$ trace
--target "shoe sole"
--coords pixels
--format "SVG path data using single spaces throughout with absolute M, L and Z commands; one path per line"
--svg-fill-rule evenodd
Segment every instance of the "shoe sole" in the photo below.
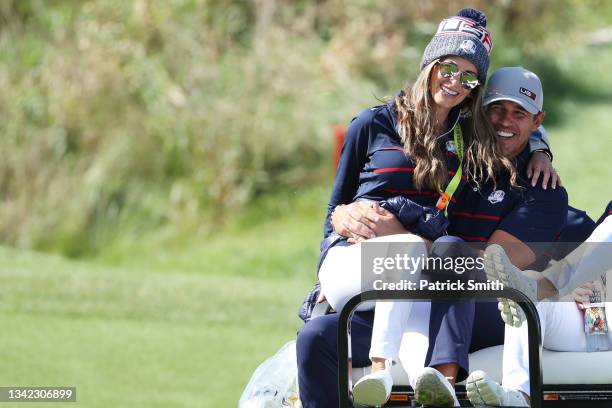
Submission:
M 427 374 L 420 377 L 415 385 L 415 399 L 424 406 L 455 407 L 453 396 L 445 385 L 436 374 Z
M 493 388 L 497 384 L 491 384 L 489 379 L 481 373 L 475 372 L 470 375 L 466 381 L 466 388 L 467 396 L 471 404 L 475 406 L 502 406 L 502 401 Z
M 384 384 L 378 379 L 365 379 L 355 385 L 352 390 L 354 402 L 361 405 L 372 406 L 379 406 L 387 402 L 389 396 L 387 394 Z
M 502 247 L 498 245 L 492 245 L 486 248 L 484 262 L 486 275 L 489 280 L 496 280 L 502 283 L 506 288 L 516 288 L 517 286 L 506 271 L 506 267 L 510 268 L 512 265 L 505 265 L 509 262 Z M 526 319 L 522 309 L 515 301 L 505 298 L 498 298 L 499 304 L 499 309 L 502 314 L 502 318 L 506 324 L 519 328 Z

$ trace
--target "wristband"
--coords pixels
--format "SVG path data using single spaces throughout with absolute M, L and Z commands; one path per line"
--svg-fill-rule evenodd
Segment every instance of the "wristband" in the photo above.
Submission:
M 539 152 L 545 153 L 549 158 L 549 159 L 552 164 L 553 158 L 553 156 L 551 151 L 547 149 L 537 149 L 532 152 L 532 153 Z

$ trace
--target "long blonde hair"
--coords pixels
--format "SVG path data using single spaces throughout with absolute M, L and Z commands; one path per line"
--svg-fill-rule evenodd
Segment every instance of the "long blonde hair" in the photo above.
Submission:
M 405 152 L 414 158 L 416 165 L 413 178 L 415 186 L 420 190 L 425 186 L 440 191 L 445 187 L 448 181 L 445 153 L 440 146 L 438 133 L 435 128 L 434 101 L 430 92 L 431 75 L 437 60 L 423 68 L 412 86 L 408 85 L 401 94 L 395 97 L 395 105 L 397 113 L 399 129 Z M 496 134 L 482 107 L 482 86 L 477 86 L 459 106 L 466 119 L 464 127 L 464 175 L 479 188 L 491 180 L 495 186 L 495 179 L 504 171 L 509 172 L 511 187 L 517 187 L 517 173 L 511 161 L 503 156 L 499 147 Z

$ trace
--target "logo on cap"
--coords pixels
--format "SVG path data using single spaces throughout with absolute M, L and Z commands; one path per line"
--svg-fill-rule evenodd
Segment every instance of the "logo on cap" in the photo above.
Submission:
M 520 87 L 519 92 L 524 95 L 528 96 L 530 98 L 535 101 L 536 99 L 536 94 L 533 92 L 529 90 L 522 87 Z
M 471 40 L 464 40 L 460 45 L 460 49 L 469 54 L 474 54 L 476 51 L 476 44 Z

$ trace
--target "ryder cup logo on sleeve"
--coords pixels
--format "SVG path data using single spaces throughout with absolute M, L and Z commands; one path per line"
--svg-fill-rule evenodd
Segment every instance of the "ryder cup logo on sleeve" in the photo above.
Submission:
M 489 195 L 488 200 L 491 204 L 495 204 L 499 203 L 503 200 L 505 196 L 505 192 L 501 190 L 496 190 Z

